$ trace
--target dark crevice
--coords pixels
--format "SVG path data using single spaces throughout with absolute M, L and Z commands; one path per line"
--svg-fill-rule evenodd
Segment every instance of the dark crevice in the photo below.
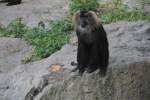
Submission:
M 30 89 L 30 90 L 25 97 L 25 100 L 34 100 L 34 97 L 38 95 L 38 94 L 42 92 L 42 91 L 48 84 L 48 80 L 47 79 L 43 79 L 42 82 L 39 83 L 38 87 L 34 87 Z

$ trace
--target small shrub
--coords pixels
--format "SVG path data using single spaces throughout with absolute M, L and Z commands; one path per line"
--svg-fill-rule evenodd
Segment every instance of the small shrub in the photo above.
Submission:
M 33 45 L 35 49 L 34 52 L 32 61 L 33 59 L 35 60 L 47 57 L 51 55 L 53 53 L 58 50 L 62 47 L 62 45 L 66 44 L 69 40 L 69 35 L 68 35 L 70 31 L 71 31 L 73 27 L 72 26 L 71 20 L 67 19 L 64 20 L 58 21 L 57 21 L 50 23 L 50 29 L 47 29 L 40 27 L 41 28 L 37 27 L 33 28 L 28 30 L 26 34 L 24 36 L 27 41 L 32 45 Z
M 45 28 L 45 26 L 43 22 L 40 22 L 38 26 L 36 27 L 30 28 L 26 26 L 23 22 L 21 18 L 19 18 L 12 22 L 6 27 L 0 26 L 0 36 L 18 37 L 21 38 L 25 39 L 29 44 L 33 46 L 33 49 L 31 53 L 22 60 L 23 63 L 27 63 L 28 62 L 37 60 L 50 56 L 50 55 L 58 50 L 65 44 L 69 41 L 69 36 L 68 34 L 73 30 L 73 26 L 71 18 L 68 17 L 62 20 L 56 21 L 50 23 L 49 28 Z M 134 10 L 136 11 L 129 11 L 127 7 L 123 5 L 120 5 L 115 8 L 114 8 L 110 11 L 99 14 L 98 15 L 103 23 L 109 23 L 118 21 L 123 20 L 131 21 L 144 20 L 149 20 L 150 22 L 150 14 L 148 13 L 143 13 L 145 12 Z M 97 7 L 97 1 L 99 0 L 71 0 L 70 3 L 70 8 L 71 14 L 79 10 L 95 10 Z M 122 0 L 114 0 L 116 5 L 120 4 L 120 1 Z
M 16 37 L 19 38 L 23 37 L 24 33 L 26 33 L 27 29 L 26 25 L 24 24 L 21 18 L 18 18 L 16 19 L 9 24 L 6 28 L 7 29 L 4 34 L 4 36 Z
M 118 8 L 122 6 L 122 0 L 113 0 L 113 2 L 114 8 Z
M 30 53 L 29 56 L 25 57 L 26 58 L 22 60 L 23 63 L 27 63 L 26 62 L 38 60 L 49 56 L 53 53 L 60 49 L 61 47 L 69 41 L 69 34 L 72 29 L 73 29 L 72 22 L 70 18 L 66 18 L 66 19 L 58 21 L 51 22 L 50 24 L 50 28 L 45 28 L 41 23 L 39 26 L 31 28 L 29 28 L 20 20 L 22 19 L 17 19 L 8 25 L 8 27 L 0 27 L 0 36 L 15 37 L 17 37 L 25 39 L 29 44 L 33 46 L 34 50 L 33 48 L 31 55 Z
M 79 10 L 95 10 L 97 8 L 98 4 L 98 0 L 70 0 L 70 10 L 71 14 Z
M 142 11 L 137 10 L 133 11 L 129 11 L 128 8 L 124 7 L 120 8 L 111 10 L 113 11 L 105 12 L 103 13 L 98 15 L 103 23 L 107 23 L 116 22 L 121 20 L 130 21 L 145 20 L 150 20 L 150 14 L 148 13 L 146 13 Z

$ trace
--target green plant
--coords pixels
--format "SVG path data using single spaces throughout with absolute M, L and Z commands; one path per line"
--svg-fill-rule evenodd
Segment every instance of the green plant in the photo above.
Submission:
M 26 34 L 27 29 L 26 25 L 23 23 L 22 18 L 18 18 L 16 19 L 9 24 L 6 28 L 7 29 L 4 33 L 4 36 L 19 37 L 20 39 L 24 34 L 25 32 Z
M 22 62 L 25 63 L 32 61 L 38 60 L 49 56 L 53 53 L 60 49 L 61 47 L 69 41 L 69 35 L 68 35 L 73 29 L 73 25 L 72 21 L 70 17 L 68 17 L 64 19 L 51 22 L 48 28 L 45 28 L 44 22 L 40 21 L 37 27 L 30 28 L 26 26 L 23 22 L 21 18 L 18 18 L 10 23 L 7 27 L 1 26 L 0 27 L 0 36 L 17 37 L 25 39 L 29 44 L 33 46 L 33 48 L 32 52 L 23 59 Z M 118 21 L 123 20 L 131 21 L 144 20 L 149 20 L 150 22 L 150 15 L 149 13 L 145 13 L 141 11 L 137 10 L 133 11 L 129 11 L 127 7 L 123 5 L 121 5 L 116 8 L 115 8 L 110 11 L 104 12 L 98 15 L 100 18 L 102 23 L 109 23 Z M 97 0 L 71 0 L 70 7 L 72 13 L 73 13 L 78 10 L 95 10 L 97 6 Z
M 98 4 L 98 0 L 70 0 L 70 10 L 71 14 L 79 10 L 95 10 L 97 8 Z
M 119 8 L 122 4 L 122 0 L 113 0 L 114 8 Z
M 116 22 L 122 20 L 130 21 L 145 20 L 149 20 L 150 22 L 150 14 L 149 13 L 145 13 L 145 12 L 139 10 L 129 11 L 127 7 L 126 6 L 122 6 L 119 8 L 111 10 L 113 11 L 105 12 L 104 13 L 97 15 L 100 17 L 101 21 L 101 22 L 106 23 Z
M 73 29 L 72 22 L 70 18 L 66 18 L 66 19 L 58 21 L 51 22 L 49 28 L 45 28 L 41 21 L 39 26 L 31 28 L 28 27 L 19 19 L 14 20 L 13 22 L 8 25 L 8 27 L 0 27 L 0 36 L 17 37 L 25 39 L 29 44 L 33 46 L 34 50 L 33 48 L 32 53 L 25 57 L 22 61 L 24 63 L 31 61 L 33 61 L 41 59 L 47 57 L 58 50 L 65 44 L 69 41 L 69 34 L 72 29 Z
M 65 20 L 57 21 L 50 23 L 50 29 L 46 29 L 41 27 L 37 27 L 29 29 L 27 32 L 24 36 L 25 39 L 35 48 L 32 57 L 33 58 L 32 61 L 35 60 L 36 60 L 47 57 L 53 53 L 58 50 L 62 47 L 62 45 L 66 44 L 69 40 L 69 35 L 68 35 L 70 31 L 71 31 L 73 27 L 72 26 L 71 20 L 69 19 L 63 19 Z

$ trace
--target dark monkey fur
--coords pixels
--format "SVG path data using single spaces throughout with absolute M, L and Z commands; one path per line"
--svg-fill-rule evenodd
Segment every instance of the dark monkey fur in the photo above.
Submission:
M 97 70 L 98 69 L 100 69 L 100 74 L 101 76 L 105 76 L 107 69 L 107 68 L 109 61 L 109 46 L 106 33 L 102 25 L 98 19 L 96 14 L 92 11 L 79 11 L 81 12 L 77 12 L 74 17 L 75 26 L 75 30 L 78 38 L 78 42 L 77 59 L 77 67 L 72 71 L 76 71 L 79 70 L 79 74 L 81 75 L 83 74 L 85 70 L 89 73 L 91 73 Z
M 0 1 L 1 2 L 8 2 L 7 6 L 10 6 L 20 4 L 22 0 L 4 0 Z

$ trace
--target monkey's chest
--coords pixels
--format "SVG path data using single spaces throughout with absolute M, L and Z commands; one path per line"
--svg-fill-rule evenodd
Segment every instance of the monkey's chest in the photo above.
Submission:
M 83 33 L 79 35 L 81 36 L 79 38 L 81 39 L 79 40 L 85 43 L 89 44 L 93 43 L 93 36 L 91 34 Z

